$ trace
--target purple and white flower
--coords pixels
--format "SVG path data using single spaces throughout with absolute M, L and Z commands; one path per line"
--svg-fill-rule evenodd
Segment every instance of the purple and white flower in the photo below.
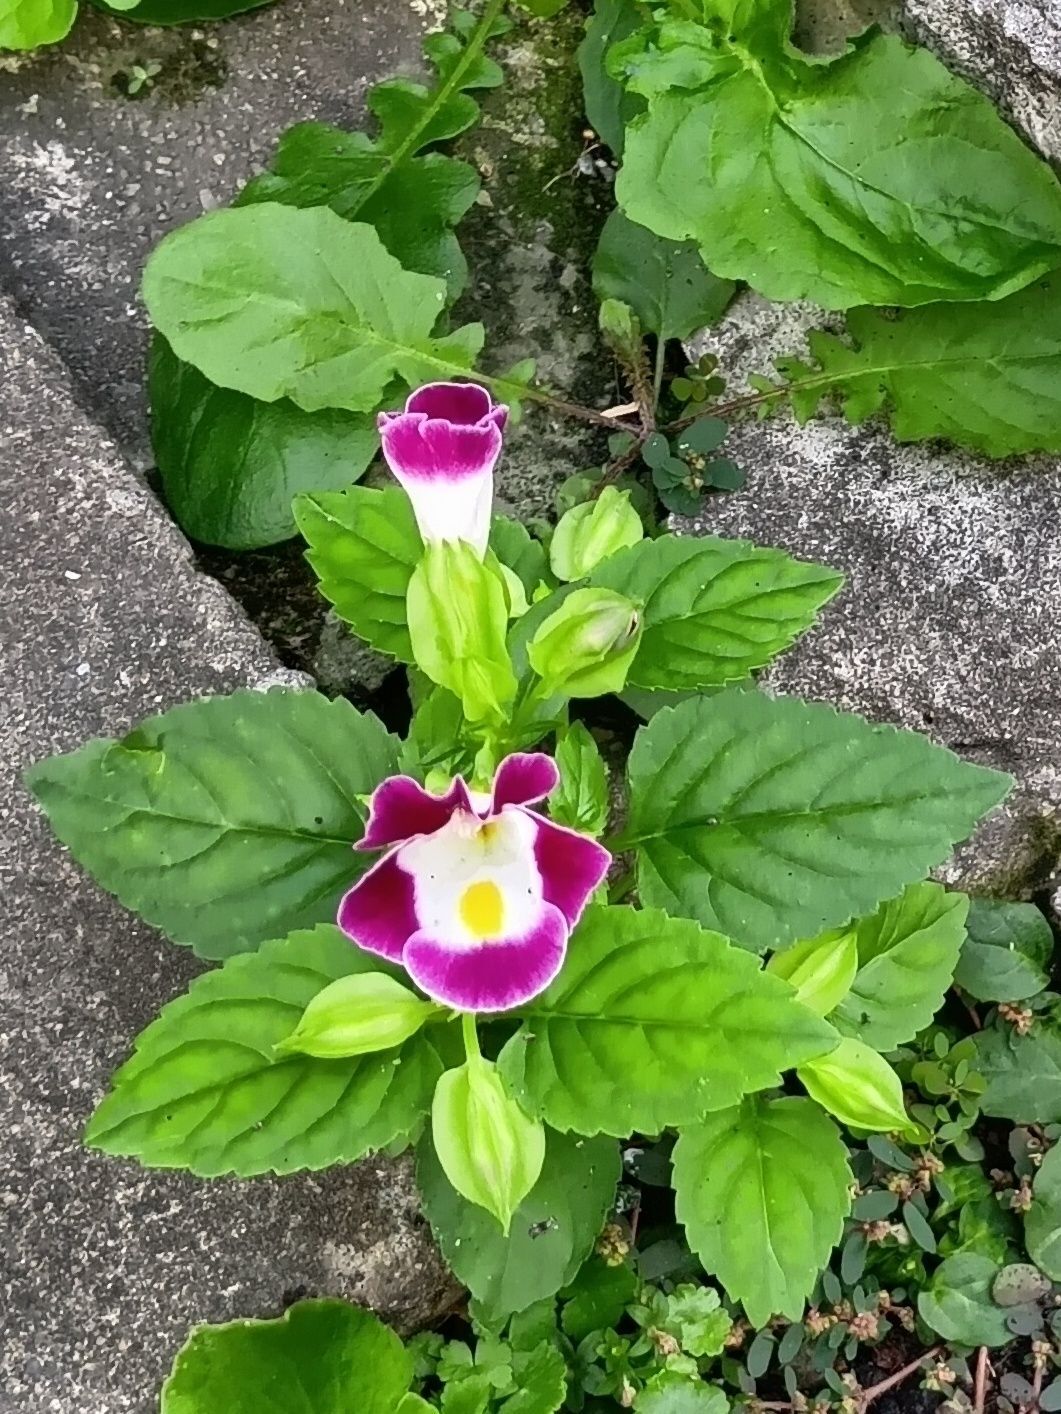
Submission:
M 389 777 L 372 795 L 366 833 L 356 848 L 388 851 L 342 898 L 337 924 L 360 947 L 402 966 L 430 998 L 466 1012 L 501 1012 L 520 1005 L 543 991 L 561 970 L 570 933 L 612 861 L 608 851 L 589 837 L 550 821 L 529 807 L 544 800 L 556 786 L 560 775 L 552 758 L 540 753 L 516 753 L 501 762 L 488 795 L 472 792 L 458 776 L 444 795 L 432 794 L 408 776 Z
M 462 540 L 472 544 L 482 557 L 486 550 L 490 528 L 494 470 L 502 448 L 502 434 L 509 414 L 506 405 L 494 404 L 486 389 L 476 384 L 439 382 L 422 386 L 407 399 L 403 412 L 378 414 L 383 454 L 392 472 L 409 496 L 423 541 Z

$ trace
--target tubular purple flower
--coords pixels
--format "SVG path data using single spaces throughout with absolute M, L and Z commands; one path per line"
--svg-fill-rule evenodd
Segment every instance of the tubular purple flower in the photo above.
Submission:
M 553 759 L 541 753 L 516 753 L 501 762 L 488 797 L 471 792 L 459 776 L 444 795 L 434 795 L 407 776 L 388 777 L 373 793 L 365 836 L 356 848 L 388 851 L 344 896 L 338 912 L 338 925 L 358 947 L 402 965 L 417 984 L 431 999 L 466 1012 L 501 1012 L 520 1005 L 543 991 L 561 970 L 570 933 L 611 864 L 610 852 L 591 838 L 552 822 L 530 807 L 546 799 L 560 779 Z
M 381 413 L 377 418 L 385 460 L 410 498 L 423 541 L 462 540 L 472 544 L 481 556 L 485 554 L 490 530 L 494 470 L 502 448 L 502 434 L 509 414 L 506 405 L 494 404 L 488 391 L 475 383 L 437 383 L 425 385 L 408 397 L 403 412 Z

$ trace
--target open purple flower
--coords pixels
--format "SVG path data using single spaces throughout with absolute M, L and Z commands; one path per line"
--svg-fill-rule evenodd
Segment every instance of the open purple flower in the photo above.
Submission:
M 388 850 L 343 898 L 338 915 L 338 926 L 361 948 L 401 964 L 427 996 L 465 1012 L 494 1012 L 515 1008 L 544 990 L 561 969 L 571 931 L 611 863 L 610 852 L 588 837 L 553 823 L 528 806 L 543 801 L 560 779 L 554 760 L 539 752 L 510 754 L 498 768 L 489 797 L 473 793 L 458 776 L 444 795 L 433 795 L 406 775 L 387 778 L 373 793 L 366 833 L 356 848 Z
M 378 414 L 384 457 L 410 498 L 423 541 L 464 540 L 476 547 L 480 555 L 485 554 L 490 528 L 494 469 L 502 448 L 502 433 L 508 417 L 508 407 L 493 402 L 487 390 L 478 385 L 440 382 L 422 386 L 407 399 L 404 411 Z

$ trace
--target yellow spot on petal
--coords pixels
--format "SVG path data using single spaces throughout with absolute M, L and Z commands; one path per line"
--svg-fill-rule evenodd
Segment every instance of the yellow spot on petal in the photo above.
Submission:
M 459 909 L 462 922 L 478 939 L 485 940 L 498 937 L 502 933 L 504 912 L 502 893 L 493 881 L 480 881 L 470 885 L 464 892 L 460 900 Z

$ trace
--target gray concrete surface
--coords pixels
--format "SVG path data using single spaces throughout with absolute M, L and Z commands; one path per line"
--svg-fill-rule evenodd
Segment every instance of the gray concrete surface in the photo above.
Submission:
M 119 734 L 143 716 L 190 697 L 274 680 L 277 662 L 222 588 L 195 570 L 189 549 L 99 427 L 77 412 L 65 372 L 52 352 L 0 301 L 0 531 L 3 591 L 0 601 L 0 1191 L 0 1414 L 145 1414 L 157 1408 L 157 1384 L 191 1324 L 280 1311 L 285 1299 L 304 1292 L 340 1294 L 369 1303 L 404 1326 L 430 1318 L 453 1294 L 419 1217 L 409 1168 L 385 1163 L 278 1181 L 206 1183 L 87 1153 L 78 1142 L 82 1124 L 135 1035 L 199 967 L 193 958 L 144 927 L 84 877 L 53 839 L 19 780 L 25 764 L 98 734 Z

